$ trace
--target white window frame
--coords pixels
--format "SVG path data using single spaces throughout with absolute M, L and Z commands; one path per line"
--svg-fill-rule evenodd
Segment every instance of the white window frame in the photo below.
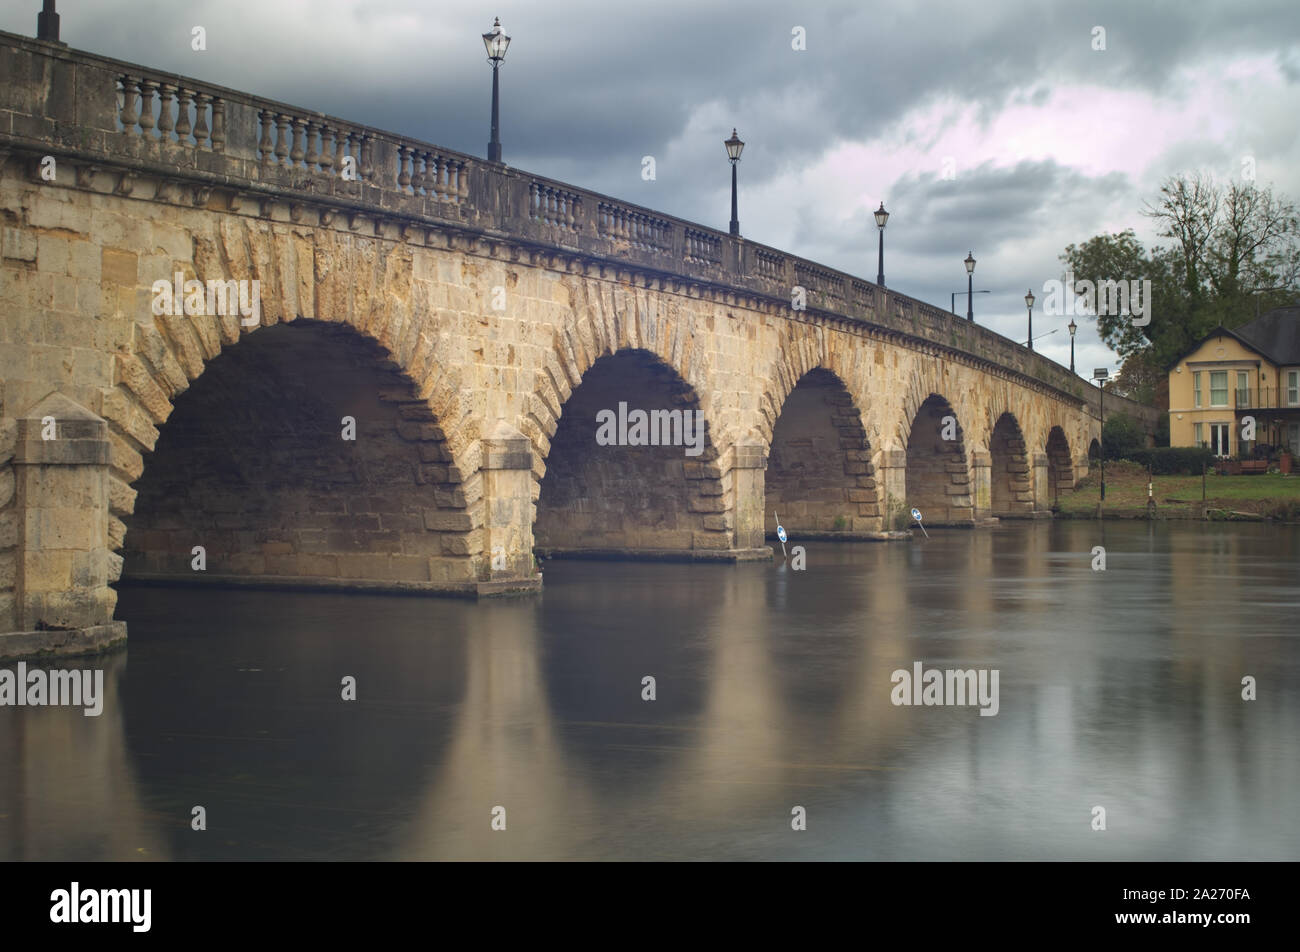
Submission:
M 1249 381 L 1249 375 L 1247 371 L 1236 371 L 1237 382 L 1236 391 L 1236 406 L 1243 408 L 1251 408 Z
M 1211 371 L 1210 376 L 1209 405 L 1213 408 L 1226 408 L 1228 405 L 1228 370 Z M 1215 392 L 1214 379 L 1217 374 L 1222 374 L 1224 380 L 1224 384 L 1222 388 L 1223 396 L 1223 402 L 1215 402 Z
M 1194 445 L 1198 448 L 1204 447 L 1204 428 L 1203 423 L 1199 422 L 1193 423 L 1194 429 Z
M 1231 424 L 1219 422 L 1209 422 L 1210 432 L 1210 448 L 1214 451 L 1214 455 L 1219 458 L 1225 458 L 1231 456 Z M 1222 435 L 1222 440 L 1216 439 L 1216 433 Z
M 1300 371 L 1292 370 L 1287 372 L 1287 406 L 1293 406 L 1300 405 Z
M 1200 408 L 1202 404 L 1201 372 L 1197 371 L 1192 374 L 1194 405 L 1195 408 Z

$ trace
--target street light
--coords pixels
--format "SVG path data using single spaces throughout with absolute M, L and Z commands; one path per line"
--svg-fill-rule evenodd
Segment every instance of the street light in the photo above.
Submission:
M 950 295 L 950 310 L 955 316 L 955 297 L 956 293 L 960 293 L 960 291 L 953 291 Z M 980 289 L 972 291 L 974 293 L 990 293 L 989 289 Z
M 879 232 L 879 251 L 877 284 L 884 288 L 883 259 L 883 232 L 890 214 L 884 208 L 882 199 L 879 207 L 874 213 L 875 220 L 878 226 Z
M 43 9 L 38 15 L 37 39 L 59 43 L 59 24 L 60 18 L 56 10 L 55 0 L 44 0 Z
M 973 257 L 973 252 L 968 252 L 968 256 L 964 261 L 965 266 L 968 273 L 968 312 L 967 316 L 968 320 L 973 322 L 973 294 L 972 287 L 973 277 L 976 261 Z
M 1068 326 L 1071 342 L 1071 348 L 1070 369 L 1071 373 L 1075 373 L 1075 337 L 1077 326 L 1072 317 Z
M 739 139 L 735 127 L 730 138 L 723 141 L 731 163 L 732 175 L 731 210 L 730 235 L 739 236 L 739 227 L 737 205 L 737 180 L 736 165 L 741 156 L 745 143 Z
M 498 17 L 494 19 L 493 30 L 482 35 L 489 61 L 492 65 L 493 77 L 491 126 L 491 136 L 488 148 L 488 161 L 501 163 L 501 143 L 499 137 L 499 67 L 504 58 L 511 38 L 503 33 Z
M 1035 299 L 1031 289 L 1029 289 L 1024 299 L 1028 310 L 1028 334 L 1027 345 L 1028 349 L 1033 350 L 1032 343 L 1033 339 L 1032 328 L 1032 309 Z
M 1104 368 L 1098 368 L 1094 370 L 1093 377 L 1099 384 L 1099 406 L 1101 429 L 1099 437 L 1100 472 L 1100 500 L 1104 502 L 1105 494 L 1104 453 L 1104 383 L 1108 378 L 1108 370 Z

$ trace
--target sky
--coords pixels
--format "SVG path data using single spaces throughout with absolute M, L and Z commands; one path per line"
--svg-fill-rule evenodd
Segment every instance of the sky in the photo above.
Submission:
M 497 15 L 512 41 L 501 69 L 501 136 L 505 163 L 723 230 L 730 220 L 730 173 L 723 143 L 735 127 L 746 145 L 738 168 L 741 235 L 873 281 L 876 275 L 878 235 L 872 212 L 882 200 L 891 216 L 885 232 L 886 286 L 946 309 L 958 290 L 957 312 L 965 314 L 966 254 L 974 253 L 975 321 L 1022 342 L 1026 336 L 1025 291 L 1035 291 L 1035 349 L 1068 366 L 1070 316 L 1044 314 L 1045 282 L 1063 277 L 1062 250 L 1096 235 L 1132 228 L 1145 244 L 1162 241 L 1142 211 L 1168 176 L 1199 170 L 1226 185 L 1253 164 L 1255 182 L 1300 201 L 1300 5 L 1297 0 L 921 3 L 660 0 L 629 3 L 393 0 L 61 0 L 61 39 L 70 46 L 198 78 L 485 157 L 489 132 L 491 73 L 481 39 Z M 1076 368 L 1118 367 L 1119 359 L 1098 338 L 1092 317 L 1078 318 Z M 0 0 L 0 29 L 33 36 L 40 0 Z M 191 49 L 194 26 L 204 27 L 207 50 Z M 654 180 L 642 177 L 646 155 L 654 158 Z

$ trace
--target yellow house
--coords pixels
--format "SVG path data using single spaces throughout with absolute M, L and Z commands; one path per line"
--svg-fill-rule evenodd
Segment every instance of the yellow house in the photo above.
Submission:
M 1218 456 L 1241 456 L 1262 445 L 1300 455 L 1300 304 L 1275 309 L 1232 331 L 1220 326 L 1169 369 L 1170 446 L 1207 446 Z M 1252 418 L 1254 423 L 1254 440 L 1242 440 Z

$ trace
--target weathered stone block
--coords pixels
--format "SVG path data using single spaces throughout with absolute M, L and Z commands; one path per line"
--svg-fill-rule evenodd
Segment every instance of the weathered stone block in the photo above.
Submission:
M 106 285 L 115 285 L 134 287 L 139 283 L 138 270 L 138 255 L 132 251 L 105 247 L 102 252 L 101 263 L 101 281 Z

